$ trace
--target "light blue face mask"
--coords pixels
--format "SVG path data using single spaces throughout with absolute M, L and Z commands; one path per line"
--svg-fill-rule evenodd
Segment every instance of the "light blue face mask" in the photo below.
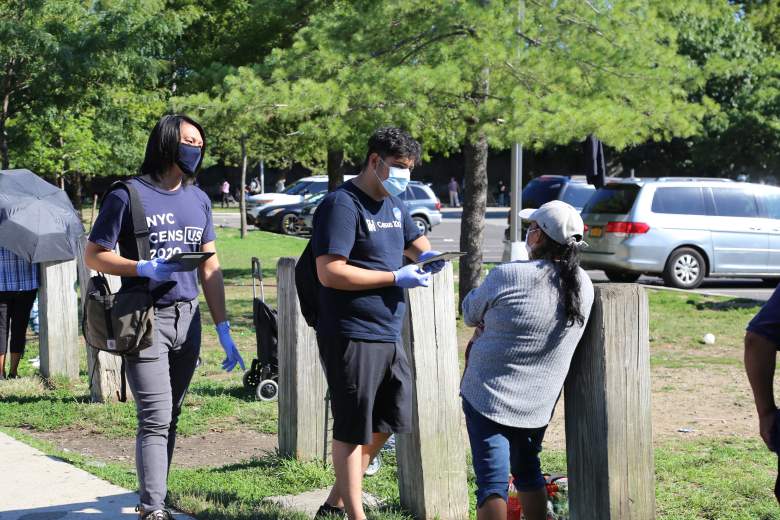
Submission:
M 389 176 L 383 182 L 376 173 L 376 168 L 374 172 L 377 179 L 379 179 L 387 193 L 392 196 L 397 196 L 404 192 L 410 180 L 410 170 L 407 168 L 400 168 L 389 166 Z M 386 164 L 381 158 L 380 161 Z

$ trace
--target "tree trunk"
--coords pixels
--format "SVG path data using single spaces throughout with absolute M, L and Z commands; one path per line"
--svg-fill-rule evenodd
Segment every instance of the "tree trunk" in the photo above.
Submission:
M 67 159 L 64 159 L 62 169 L 59 176 L 59 186 L 61 190 L 65 191 L 65 176 L 69 168 Z M 58 139 L 60 149 L 62 153 L 64 146 L 64 138 L 60 135 Z
M 6 127 L 6 122 L 8 117 L 10 101 L 10 94 L 6 93 L 3 99 L 2 112 L 0 112 L 0 160 L 2 167 L 1 169 L 5 170 L 9 169 L 9 160 L 8 139 Z
M 460 236 L 460 250 L 468 254 L 460 258 L 459 279 L 459 307 L 465 297 L 473 288 L 477 287 L 481 273 L 483 259 L 482 252 L 484 223 L 487 195 L 487 175 L 488 143 L 484 132 L 479 131 L 474 137 L 465 144 L 463 149 L 465 166 L 465 192 L 463 196 L 463 207 Z
M 344 154 L 343 150 L 328 150 L 327 159 L 328 189 L 329 192 L 334 190 L 340 186 L 344 181 Z
M 74 206 L 78 213 L 80 218 L 82 215 L 82 201 L 83 179 L 83 174 L 79 171 L 75 172 L 74 185 L 74 200 L 75 198 Z
M 246 204 L 244 189 L 246 185 L 247 162 L 246 137 L 242 136 L 240 141 L 241 145 L 241 155 L 242 159 L 241 168 L 241 174 L 239 190 L 239 199 L 240 225 L 240 236 L 243 240 L 247 233 Z

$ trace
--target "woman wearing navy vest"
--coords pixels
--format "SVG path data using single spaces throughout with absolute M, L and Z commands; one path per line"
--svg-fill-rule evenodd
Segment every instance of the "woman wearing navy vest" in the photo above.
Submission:
M 175 443 L 177 422 L 186 392 L 198 363 L 201 339 L 201 323 L 198 305 L 198 276 L 222 346 L 227 355 L 222 368 L 230 372 L 238 363 L 244 369 L 244 363 L 230 335 L 230 326 L 226 315 L 223 277 L 216 253 L 194 270 L 179 272 L 178 265 L 166 260 L 180 252 L 216 252 L 210 199 L 192 183 L 202 162 L 205 149 L 205 137 L 202 127 L 191 118 L 181 115 L 163 116 L 151 132 L 140 174 L 129 181 L 139 193 L 149 229 L 150 259 L 134 260 L 135 247 L 128 192 L 118 188 L 106 196 L 89 238 L 85 256 L 87 266 L 98 271 L 122 277 L 123 286 L 136 283 L 140 276 L 149 280 L 149 288 L 155 297 L 155 332 L 153 345 L 137 354 L 126 358 L 127 378 L 136 402 L 138 425 L 136 441 L 136 465 L 139 483 L 140 503 L 137 508 L 140 520 L 170 520 L 172 516 L 165 506 L 167 478 Z M 118 243 L 119 255 L 113 251 Z

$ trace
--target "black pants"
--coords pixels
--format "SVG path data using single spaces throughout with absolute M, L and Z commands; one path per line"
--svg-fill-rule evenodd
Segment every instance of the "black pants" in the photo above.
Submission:
M 0 355 L 5 355 L 7 351 L 10 337 L 10 352 L 24 354 L 26 339 L 26 332 L 33 304 L 38 290 L 30 291 L 18 291 L 0 292 Z

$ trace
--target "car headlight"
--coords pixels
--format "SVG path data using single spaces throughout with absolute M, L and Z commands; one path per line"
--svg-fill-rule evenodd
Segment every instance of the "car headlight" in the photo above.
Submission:
M 278 214 L 284 210 L 284 208 L 279 208 L 270 211 L 265 215 L 268 217 L 272 217 Z

